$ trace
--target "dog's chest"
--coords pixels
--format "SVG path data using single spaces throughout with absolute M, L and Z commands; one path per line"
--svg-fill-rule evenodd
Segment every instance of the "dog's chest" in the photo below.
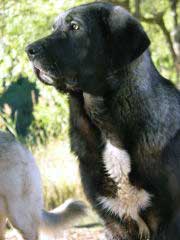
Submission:
M 106 171 L 116 184 L 118 188 L 117 195 L 116 193 L 116 198 L 111 198 L 100 196 L 99 199 L 103 206 L 105 208 L 117 215 L 121 217 L 129 216 L 136 221 L 139 217 L 139 211 L 149 206 L 150 200 L 150 195 L 146 191 L 142 189 L 138 189 L 130 183 L 128 176 L 131 170 L 131 166 L 130 157 L 128 153 L 123 149 L 118 148 L 113 145 L 108 139 L 103 153 L 103 159 Z
M 130 183 L 129 178 L 129 174 L 131 171 L 131 160 L 128 152 L 121 148 L 121 144 L 118 138 L 116 128 L 112 121 L 112 117 L 110 116 L 102 98 L 97 97 L 93 97 L 87 94 L 84 94 L 85 108 L 92 121 L 100 128 L 102 132 L 105 137 L 105 142 L 106 142 L 104 150 L 102 154 L 105 169 L 109 177 L 113 180 L 117 187 L 117 191 L 114 198 L 106 196 L 99 196 L 98 200 L 101 205 L 105 210 L 114 214 L 121 218 L 126 217 L 130 217 L 138 223 L 141 232 L 148 232 L 146 225 L 139 216 L 140 210 L 144 209 L 149 206 L 150 202 L 150 195 L 146 191 L 142 189 L 138 189 Z M 118 145 L 114 145 L 118 143 Z
M 114 180 L 114 181 L 117 186 L 117 190 L 115 198 L 104 196 L 98 196 L 98 200 L 101 205 L 106 211 L 116 215 L 121 218 L 129 218 L 129 217 L 137 222 L 139 229 L 139 234 L 147 236 L 149 235 L 149 230 L 146 224 L 143 220 L 139 215 L 140 211 L 146 208 L 150 205 L 150 195 L 146 191 L 142 189 L 138 189 L 130 183 L 129 178 L 129 174 L 131 170 L 131 166 L 130 157 L 128 153 L 124 149 L 118 148 L 112 144 L 108 139 L 103 153 L 103 159 L 105 168 L 110 178 Z

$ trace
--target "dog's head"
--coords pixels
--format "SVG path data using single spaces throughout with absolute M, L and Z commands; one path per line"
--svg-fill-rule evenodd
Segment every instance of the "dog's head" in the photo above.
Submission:
M 26 48 L 29 58 L 33 64 L 35 72 L 38 78 L 46 84 L 53 85 L 61 91 L 82 91 L 90 93 L 94 95 L 102 95 L 109 91 L 110 87 L 106 79 L 107 75 L 112 71 L 122 68 L 140 56 L 148 47 L 150 42 L 146 34 L 141 26 L 136 19 L 131 16 L 127 11 L 120 7 L 105 3 L 92 3 L 70 9 L 58 17 L 54 25 L 52 34 L 31 44 Z

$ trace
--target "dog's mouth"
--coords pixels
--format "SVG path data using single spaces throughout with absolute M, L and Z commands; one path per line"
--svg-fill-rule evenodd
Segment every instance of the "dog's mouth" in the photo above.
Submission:
M 66 78 L 63 76 L 62 75 L 58 77 L 53 76 L 52 74 L 47 71 L 43 70 L 42 68 L 38 67 L 33 64 L 33 70 L 38 79 L 45 84 L 48 85 L 56 87 L 59 91 L 72 92 L 79 92 L 80 90 L 79 86 L 78 85 L 78 81 L 76 76 L 70 76 Z
M 33 69 L 35 74 L 39 80 L 48 85 L 55 85 L 55 80 L 53 76 L 52 76 L 47 72 L 38 67 L 37 67 L 34 65 L 33 64 Z

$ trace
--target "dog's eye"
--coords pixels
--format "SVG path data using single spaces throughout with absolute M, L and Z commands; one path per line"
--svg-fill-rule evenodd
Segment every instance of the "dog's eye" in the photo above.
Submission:
M 78 26 L 77 22 L 73 21 L 71 23 L 71 30 L 77 31 L 78 29 L 79 31 L 79 24 Z

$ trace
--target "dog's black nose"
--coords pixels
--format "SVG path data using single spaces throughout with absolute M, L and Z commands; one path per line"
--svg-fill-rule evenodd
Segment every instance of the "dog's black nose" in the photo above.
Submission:
M 39 44 L 31 44 L 27 46 L 25 50 L 28 55 L 29 58 L 32 59 L 36 56 L 40 54 L 41 54 L 42 50 L 42 46 Z

